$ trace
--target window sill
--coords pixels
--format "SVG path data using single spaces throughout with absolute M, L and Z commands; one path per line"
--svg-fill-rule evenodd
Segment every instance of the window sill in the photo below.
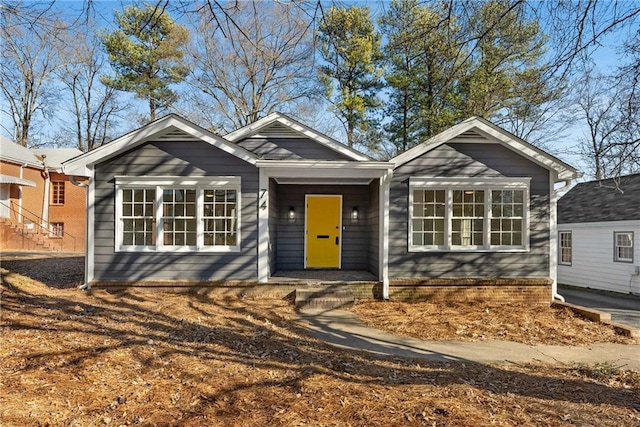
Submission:
M 161 248 L 151 247 L 124 247 L 116 248 L 115 252 L 120 253 L 161 253 L 165 254 L 178 253 L 188 253 L 192 254 L 203 253 L 240 253 L 240 246 L 235 247 L 221 247 L 201 248 L 179 247 L 165 247 Z
M 493 249 L 477 248 L 432 248 L 410 247 L 407 252 L 414 253 L 527 253 L 530 251 L 529 248 L 497 248 Z

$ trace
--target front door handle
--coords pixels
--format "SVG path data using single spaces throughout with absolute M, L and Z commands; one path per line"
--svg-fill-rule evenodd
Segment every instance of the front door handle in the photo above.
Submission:
M 336 236 L 335 240 L 335 244 L 338 245 L 339 245 L 339 236 Z

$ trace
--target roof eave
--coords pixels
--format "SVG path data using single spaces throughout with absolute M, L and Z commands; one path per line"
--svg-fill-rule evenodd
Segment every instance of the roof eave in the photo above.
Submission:
M 147 125 L 122 136 L 104 145 L 84 154 L 64 162 L 62 166 L 65 173 L 80 176 L 90 176 L 82 174 L 91 170 L 87 167 L 107 160 L 116 156 L 126 150 L 133 148 L 162 135 L 175 128 L 212 145 L 249 163 L 254 165 L 258 159 L 253 153 L 226 140 L 174 114 L 171 114 Z
M 371 161 L 359 161 L 337 160 L 310 160 L 304 159 L 302 160 L 260 160 L 256 162 L 256 166 L 260 168 L 290 168 L 294 169 L 299 168 L 308 168 L 361 169 L 375 169 L 379 170 L 388 169 L 388 170 L 393 169 L 393 164 L 389 162 Z

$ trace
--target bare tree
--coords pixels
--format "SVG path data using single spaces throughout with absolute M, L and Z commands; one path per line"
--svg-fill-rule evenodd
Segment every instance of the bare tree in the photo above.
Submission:
M 580 154 L 585 160 L 594 178 L 601 179 L 615 177 L 638 170 L 640 165 L 640 121 L 638 117 L 638 102 L 634 99 L 633 84 L 624 76 L 607 76 L 596 72 L 592 66 L 585 71 L 580 83 L 582 88 L 577 101 L 579 112 L 579 118 L 585 122 L 588 133 L 580 142 Z
M 61 54 L 65 59 L 57 74 L 58 78 L 65 86 L 71 98 L 69 108 L 74 118 L 73 129 L 77 143 L 77 148 L 83 151 L 89 151 L 107 141 L 113 132 L 118 113 L 122 112 L 126 108 L 118 104 L 116 89 L 101 83 L 100 77 L 108 66 L 108 61 L 100 48 L 101 44 L 99 37 L 89 32 L 75 31 L 69 33 L 71 40 L 64 44 Z
M 585 71 L 583 85 L 577 103 L 580 115 L 587 125 L 588 133 L 580 142 L 580 153 L 587 162 L 595 179 L 602 179 L 608 177 L 615 154 L 614 136 L 620 127 L 618 108 L 618 102 L 615 95 L 611 90 L 612 79 L 601 74 L 597 74 L 592 67 Z
M 195 95 L 189 100 L 193 108 L 199 112 L 198 119 L 208 123 L 209 127 L 221 131 L 229 131 L 247 125 L 276 110 L 295 114 L 300 103 L 307 103 L 317 92 L 313 67 L 313 33 L 310 19 L 295 4 L 277 3 L 242 2 L 236 4 L 236 9 L 224 9 L 224 16 L 214 15 L 207 9 L 201 10 L 198 16 L 196 35 L 190 49 L 194 62 L 194 69 L 188 80 L 191 86 L 196 90 Z
M 548 70 L 549 74 L 569 75 L 575 71 L 582 71 L 579 67 L 582 55 L 590 56 L 593 51 L 599 47 L 603 38 L 621 29 L 637 27 L 640 20 L 640 5 L 637 1 L 617 0 L 559 0 L 551 2 L 542 2 L 534 0 L 528 0 L 528 4 L 531 9 L 545 25 L 543 29 L 549 36 L 548 44 L 553 47 L 553 59 Z
M 56 48 L 58 38 L 64 29 L 64 25 L 53 17 L 49 6 L 43 10 L 19 3 L 13 6 L 5 5 L 1 8 L 0 38 L 4 41 L 1 54 L 2 62 L 0 69 L 0 88 L 2 92 L 2 113 L 11 119 L 12 129 L 4 129 L 12 134 L 15 141 L 24 146 L 30 144 L 30 132 L 38 118 L 48 118 L 55 99 L 56 87 L 53 83 L 54 73 L 60 64 Z M 32 17 L 28 20 L 25 16 Z

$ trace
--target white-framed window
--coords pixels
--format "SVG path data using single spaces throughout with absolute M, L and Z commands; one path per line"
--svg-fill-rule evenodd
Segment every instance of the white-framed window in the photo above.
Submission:
M 624 262 L 633 263 L 633 248 L 634 232 L 614 232 L 614 261 L 619 262 Z
M 115 251 L 198 251 L 225 252 L 240 251 L 240 194 L 241 182 L 240 177 L 136 177 L 118 176 L 116 180 L 116 230 Z
M 411 177 L 409 181 L 409 251 L 529 251 L 529 192 L 530 178 L 490 178 L 486 179 Z
M 50 225 L 50 229 L 51 229 L 50 233 L 50 237 L 56 237 L 60 238 L 64 237 L 64 223 L 62 222 L 52 222 Z
M 559 264 L 561 265 L 572 266 L 572 231 L 559 231 Z

